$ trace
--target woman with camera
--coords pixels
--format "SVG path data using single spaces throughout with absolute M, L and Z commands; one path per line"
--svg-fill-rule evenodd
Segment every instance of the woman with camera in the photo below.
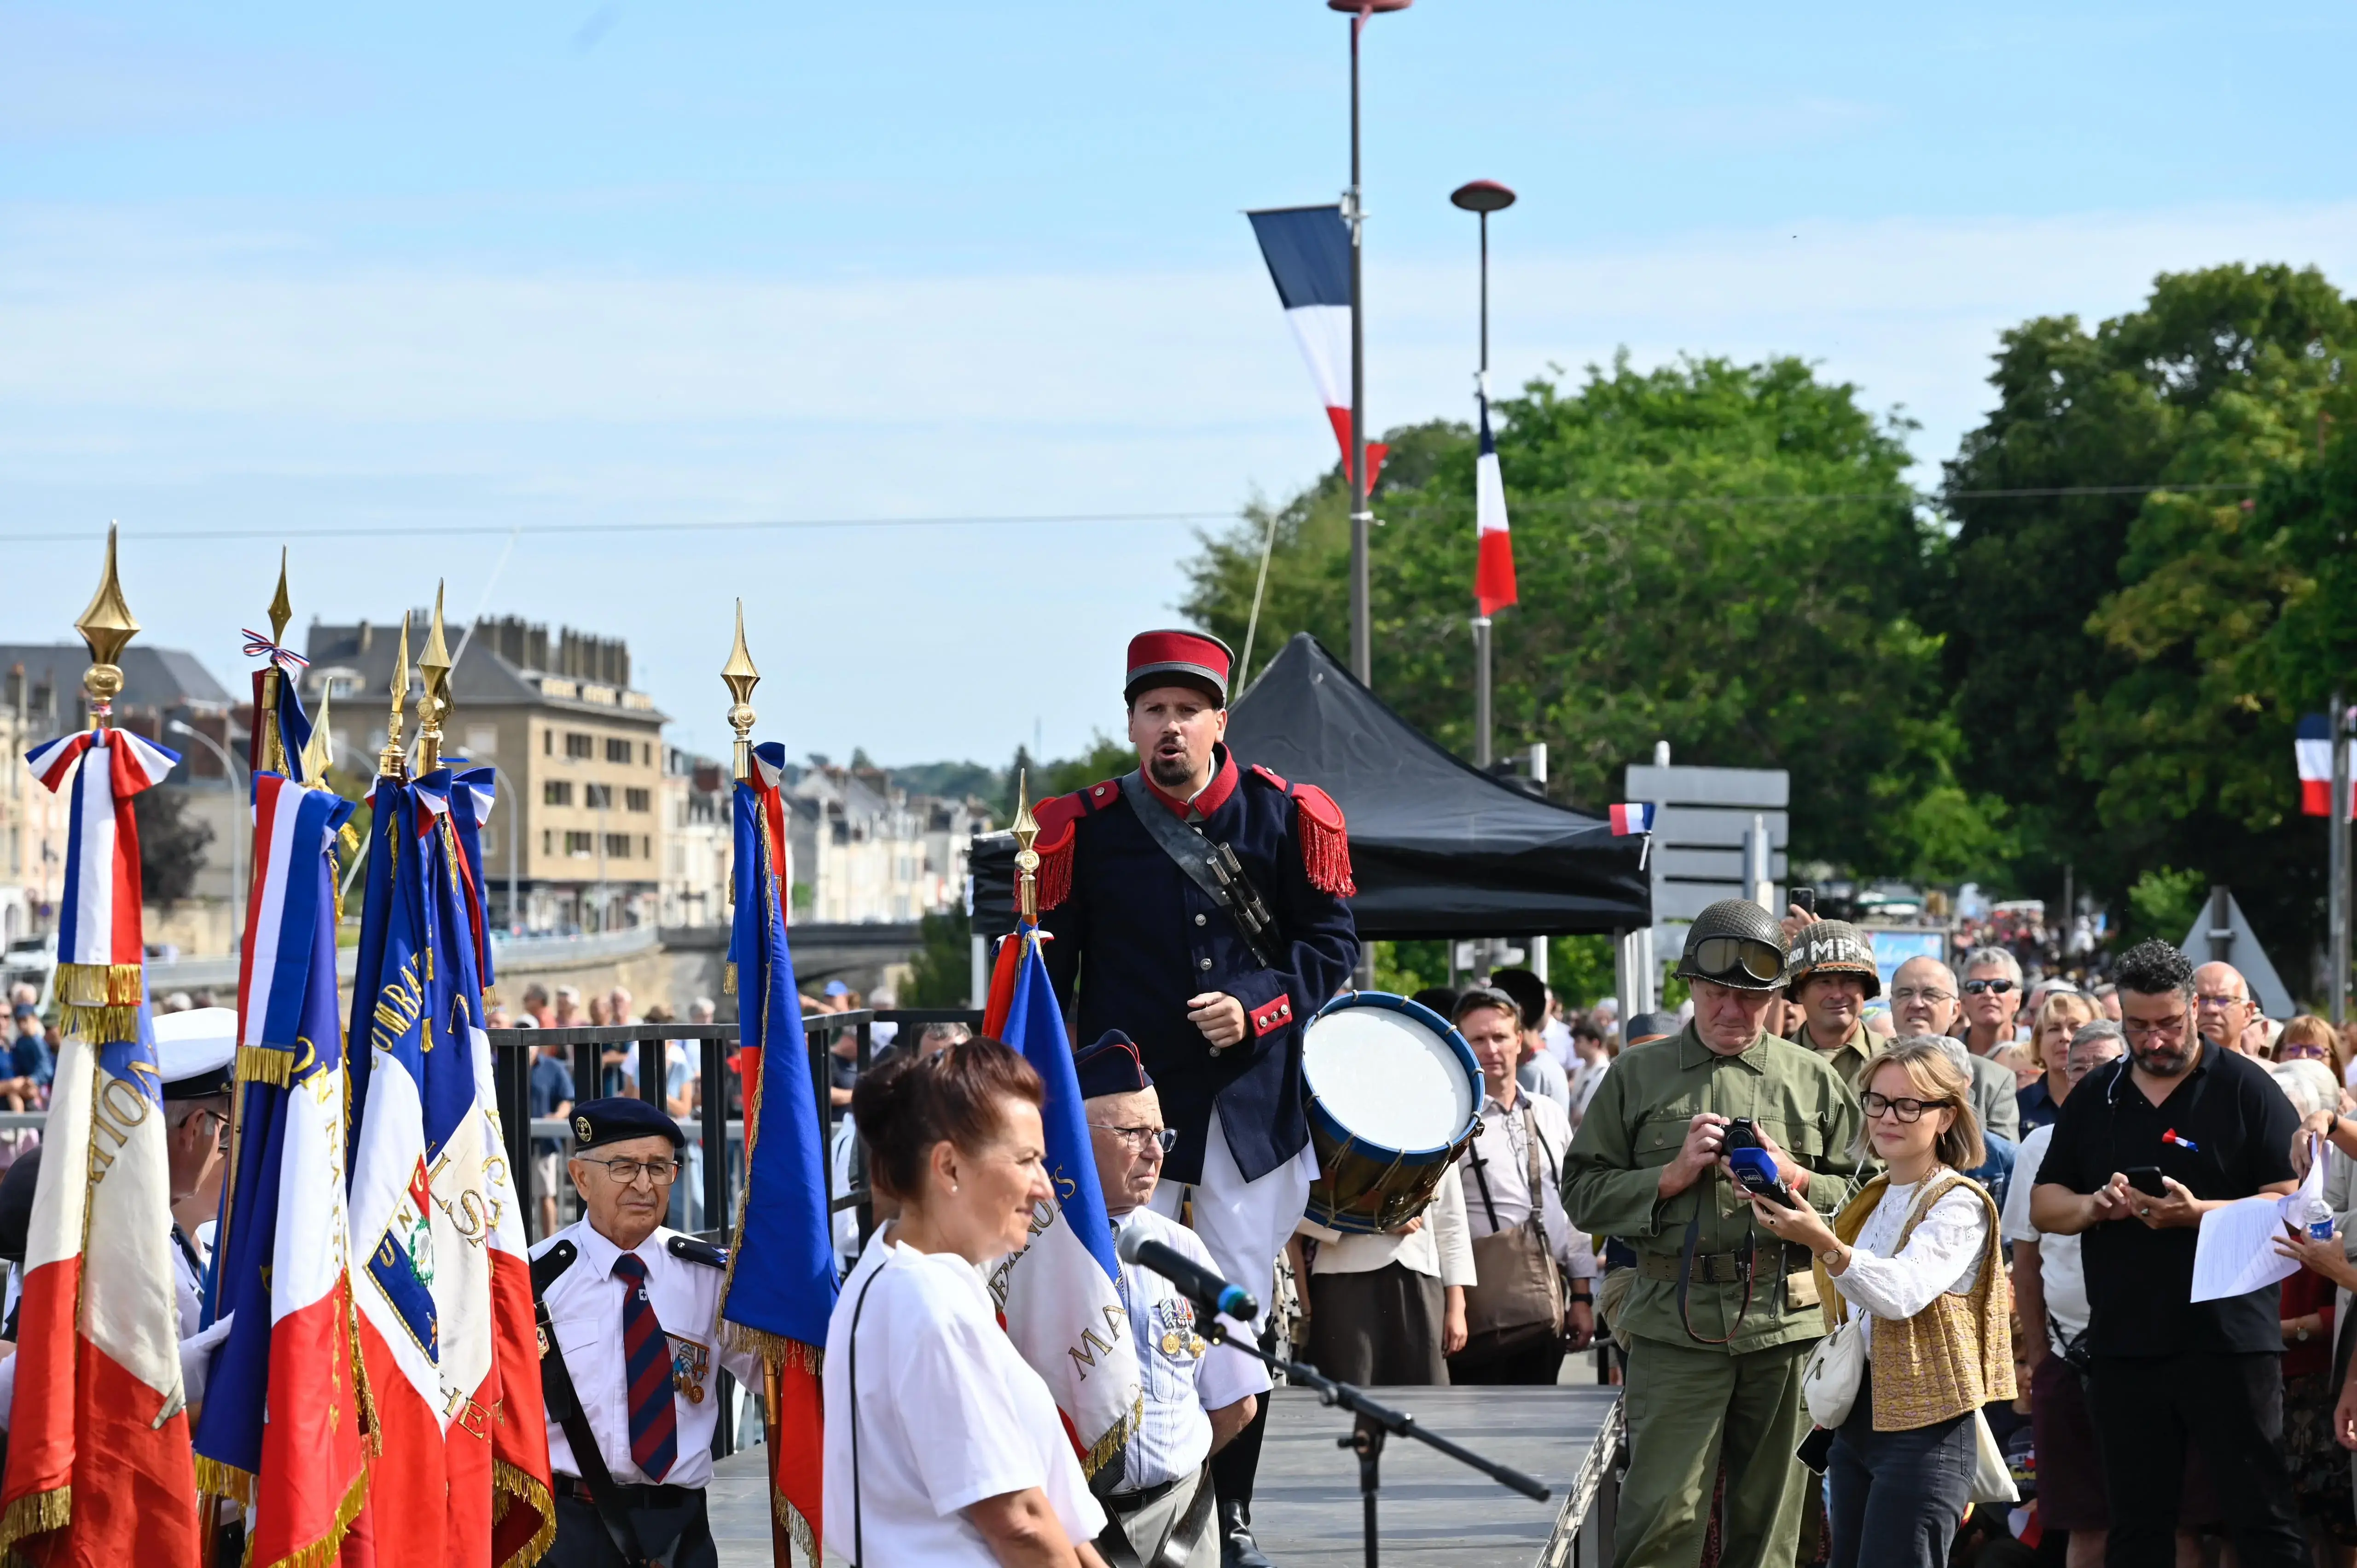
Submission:
M 1091 1542 L 1105 1517 L 1088 1489 L 1049 1391 L 997 1324 L 984 1271 L 1027 1244 L 1035 1208 L 1049 1199 L 1039 1075 L 1020 1056 L 995 1039 L 974 1039 L 924 1056 L 899 1052 L 859 1079 L 851 1101 L 877 1194 L 898 1203 L 898 1216 L 878 1229 L 844 1286 L 828 1328 L 825 1366 L 824 1538 L 827 1548 L 858 1568 L 952 1564 L 982 1568 L 1103 1568 Z
M 1774 1193 L 1749 1192 L 1761 1227 L 1813 1253 L 1846 1312 L 1861 1316 L 1864 1358 L 1854 1402 L 1833 1438 L 1827 1458 L 1834 1568 L 1910 1564 L 1938 1568 L 1971 1501 L 1980 1455 L 1980 1406 L 2015 1394 L 2007 1297 L 1998 1245 L 1998 1214 L 1987 1192 L 1962 1174 L 1985 1159 L 1969 1080 L 1929 1036 L 1900 1039 L 1873 1063 L 1862 1097 L 1867 1118 L 1864 1142 L 1885 1166 L 1843 1209 L 1830 1228 L 1808 1207 L 1784 1208 Z

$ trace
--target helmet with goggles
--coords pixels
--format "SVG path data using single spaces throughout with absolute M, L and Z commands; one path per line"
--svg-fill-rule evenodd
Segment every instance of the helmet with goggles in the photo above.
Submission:
M 1706 980 L 1735 989 L 1756 991 L 1773 990 L 1785 983 L 1789 959 L 1789 946 L 1781 924 L 1761 906 L 1745 899 L 1724 899 L 1707 906 L 1688 928 L 1683 952 L 1674 976 L 1686 981 Z

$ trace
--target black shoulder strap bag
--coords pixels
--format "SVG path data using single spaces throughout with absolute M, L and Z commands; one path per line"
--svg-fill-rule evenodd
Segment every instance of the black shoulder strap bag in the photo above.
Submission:
M 1263 967 L 1281 970 L 1276 929 L 1265 904 L 1229 844 L 1213 843 L 1198 829 L 1154 802 L 1147 795 L 1148 787 L 1140 770 L 1133 770 L 1119 780 L 1122 798 L 1157 845 L 1198 888 L 1231 915 L 1251 950 Z

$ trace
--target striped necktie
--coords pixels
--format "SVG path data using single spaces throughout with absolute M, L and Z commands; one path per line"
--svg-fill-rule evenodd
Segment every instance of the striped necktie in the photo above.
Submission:
M 662 1483 L 676 1458 L 676 1421 L 670 1343 L 647 1294 L 647 1266 L 635 1253 L 623 1253 L 617 1259 L 611 1273 L 626 1283 L 622 1326 L 626 1359 L 630 1442 L 633 1463 L 652 1481 Z

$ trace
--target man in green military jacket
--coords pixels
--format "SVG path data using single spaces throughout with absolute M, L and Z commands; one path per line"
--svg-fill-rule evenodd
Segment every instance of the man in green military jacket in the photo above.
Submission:
M 1721 1560 L 1726 1568 L 1786 1568 L 1793 1560 L 1808 1474 L 1793 1455 L 1810 1427 L 1801 1403 L 1801 1370 L 1824 1327 L 1808 1253 L 1754 1228 L 1747 1204 L 1736 1197 L 1724 1151 L 1730 1122 L 1748 1118 L 1787 1188 L 1829 1219 L 1841 1206 L 1854 1168 L 1862 1111 L 1836 1069 L 1816 1053 L 1766 1034 L 1762 1018 L 1789 963 L 1788 938 L 1776 918 L 1748 900 L 1725 900 L 1708 907 L 1691 926 L 1676 973 L 1692 986 L 1695 1016 L 1679 1035 L 1624 1052 L 1606 1076 L 1563 1164 L 1563 1198 L 1571 1221 L 1586 1231 L 1624 1239 L 1638 1253 L 1637 1277 L 1613 1329 L 1630 1348 L 1624 1401 L 1631 1458 L 1615 1524 L 1615 1568 L 1690 1568 L 1699 1561 L 1717 1471 L 1726 1469 Z

